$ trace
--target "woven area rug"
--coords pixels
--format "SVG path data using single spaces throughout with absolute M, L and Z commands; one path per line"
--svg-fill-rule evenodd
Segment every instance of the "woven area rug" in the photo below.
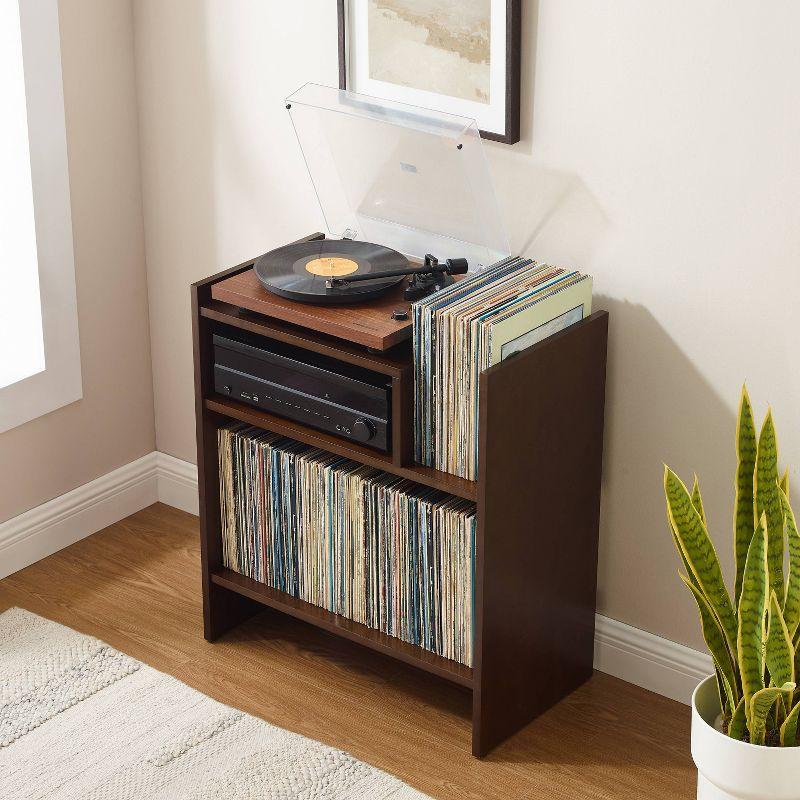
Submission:
M 281 729 L 215 701 L 94 639 L 16 607 L 0 615 L 0 797 L 4 800 L 34 800 L 38 798 L 65 800 L 237 800 L 315 798 L 326 800 L 431 800 L 398 780 L 331 747 Z

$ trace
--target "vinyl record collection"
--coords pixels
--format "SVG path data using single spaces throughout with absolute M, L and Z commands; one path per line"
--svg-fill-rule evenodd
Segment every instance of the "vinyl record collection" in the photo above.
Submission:
M 474 274 L 412 305 L 415 384 L 415 457 L 419 463 L 472 480 L 478 479 L 478 406 L 479 376 L 482 371 L 591 314 L 592 277 L 513 256 Z
M 223 557 L 226 567 L 303 600 L 468 666 L 472 664 L 474 567 L 476 519 L 474 504 L 295 441 L 238 423 L 218 430 Z

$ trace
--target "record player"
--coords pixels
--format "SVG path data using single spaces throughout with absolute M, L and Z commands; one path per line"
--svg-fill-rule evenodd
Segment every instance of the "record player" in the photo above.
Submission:
M 411 336 L 410 305 L 414 300 L 448 284 L 464 272 L 478 270 L 509 255 L 508 241 L 502 226 L 480 134 L 474 120 L 309 83 L 288 97 L 286 104 L 329 234 L 274 249 L 254 262 L 254 268 L 214 285 L 212 295 L 215 299 L 292 324 L 306 326 L 312 323 L 318 331 L 378 350 L 385 350 Z

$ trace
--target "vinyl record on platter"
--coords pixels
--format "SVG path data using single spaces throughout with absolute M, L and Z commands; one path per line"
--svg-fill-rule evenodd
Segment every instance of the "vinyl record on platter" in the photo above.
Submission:
M 302 242 L 281 247 L 262 256 L 255 262 L 256 275 L 263 286 L 272 293 L 295 301 L 322 304 L 355 303 L 376 297 L 403 280 L 403 276 L 380 277 L 382 272 L 410 267 L 408 260 L 397 251 L 375 244 L 350 240 L 325 239 Z M 334 279 L 346 280 L 355 275 L 375 275 L 374 279 L 341 284 L 330 282 Z

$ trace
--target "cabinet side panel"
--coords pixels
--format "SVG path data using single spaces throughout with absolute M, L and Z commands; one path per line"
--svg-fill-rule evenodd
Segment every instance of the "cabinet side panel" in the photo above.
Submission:
M 210 574 L 222 568 L 220 526 L 219 478 L 217 439 L 217 429 L 225 418 L 205 408 L 204 399 L 213 395 L 213 360 L 212 321 L 200 314 L 200 308 L 210 306 L 212 286 L 217 282 L 250 269 L 254 262 L 248 261 L 192 284 L 191 289 L 196 430 L 201 553 L 201 570 L 203 601 L 204 635 L 211 642 L 229 629 L 261 609 L 256 602 L 235 592 L 212 583 Z M 315 233 L 297 241 L 305 241 L 324 238 L 323 233 Z
M 231 627 L 259 610 L 258 605 L 251 600 L 212 583 L 211 574 L 222 567 L 220 526 L 219 476 L 217 438 L 218 416 L 205 408 L 203 399 L 210 394 L 213 383 L 213 350 L 211 321 L 199 314 L 200 305 L 210 300 L 210 285 L 192 285 L 192 308 L 197 452 L 199 507 L 201 550 L 201 569 L 203 600 L 204 636 L 211 642 Z
M 473 724 L 473 753 L 482 755 L 587 680 L 592 673 L 608 314 L 598 313 L 487 371 L 481 376 L 480 421 L 479 509 L 476 575 L 476 637 Z

